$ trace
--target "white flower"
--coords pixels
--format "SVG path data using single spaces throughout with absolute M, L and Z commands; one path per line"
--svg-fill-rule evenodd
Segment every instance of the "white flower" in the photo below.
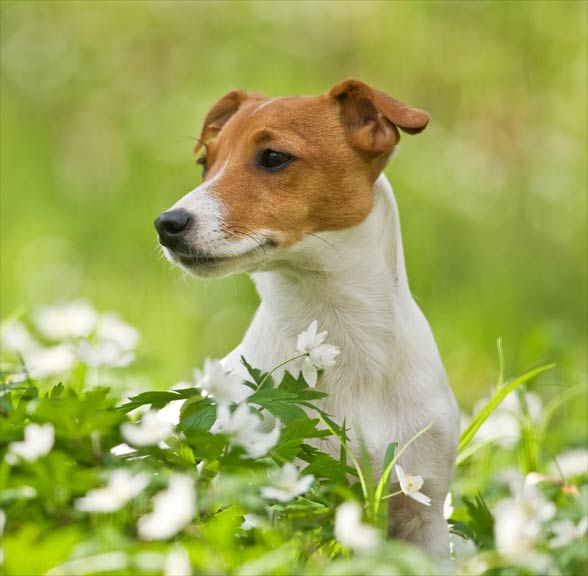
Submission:
M 298 472 L 293 463 L 287 463 L 279 470 L 270 473 L 270 479 L 273 486 L 263 487 L 261 493 L 265 498 L 277 500 L 281 502 L 287 502 L 308 491 L 314 479 L 314 475 L 308 475 L 298 478 Z
M 316 385 L 318 375 L 318 371 L 333 366 L 340 353 L 340 349 L 336 346 L 324 343 L 327 336 L 328 332 L 317 333 L 318 323 L 315 319 L 309 326 L 307 330 L 299 334 L 297 341 L 297 349 L 300 353 L 308 355 L 303 359 L 301 366 L 301 372 L 307 384 L 312 388 Z
M 163 540 L 172 537 L 192 521 L 195 511 L 196 500 L 194 483 L 191 477 L 181 474 L 171 476 L 167 489 L 157 493 L 153 499 L 154 507 L 153 512 L 140 518 L 138 524 L 138 531 L 141 538 L 147 540 Z
M 160 419 L 174 426 L 178 424 L 180 420 L 181 409 L 185 401 L 184 399 L 171 401 L 167 404 L 157 412 Z
M 377 547 L 380 541 L 380 535 L 375 527 L 362 523 L 361 518 L 361 507 L 355 502 L 349 501 L 339 506 L 336 511 L 335 524 L 335 538 L 342 544 L 356 551 L 365 551 L 372 550 Z
M 588 474 L 588 449 L 584 448 L 577 448 L 565 452 L 556 456 L 556 466 L 555 464 L 550 467 L 550 471 L 556 476 L 562 475 L 566 479 L 570 479 L 581 475 Z
M 235 411 L 231 413 L 229 406 L 221 403 L 217 407 L 217 419 L 211 428 L 211 433 L 222 433 L 227 435 L 231 445 L 238 445 L 245 449 L 249 457 L 256 458 L 266 455 L 278 442 L 280 433 L 278 420 L 270 431 L 264 430 L 264 423 L 258 415 L 246 404 L 239 404 Z
M 257 515 L 252 513 L 244 514 L 244 520 L 240 526 L 241 529 L 246 530 L 250 530 L 254 528 L 258 528 L 262 527 L 265 523 L 264 519 Z
M 133 475 L 126 469 L 120 469 L 112 472 L 109 477 L 106 486 L 91 490 L 83 497 L 79 499 L 75 502 L 75 506 L 78 510 L 86 512 L 107 513 L 115 511 L 119 509 L 145 489 L 149 483 L 151 477 L 146 473 L 140 473 Z
M 414 476 L 406 473 L 400 465 L 395 465 L 396 471 L 401 490 L 404 494 L 417 501 L 425 505 L 430 506 L 431 500 L 429 497 L 419 491 L 423 485 L 424 482 L 422 477 L 418 475 Z
M 30 462 L 34 462 L 39 458 L 48 454 L 51 450 L 54 444 L 55 433 L 54 426 L 49 423 L 41 425 L 34 423 L 30 423 L 24 430 L 24 441 L 19 441 L 10 443 L 9 448 L 9 452 L 17 456 Z
M 535 549 L 540 537 L 543 523 L 552 518 L 555 513 L 555 505 L 551 502 L 545 500 L 536 485 L 526 483 L 517 492 L 514 498 L 502 499 L 494 508 L 495 524 L 494 528 L 496 547 L 499 553 L 509 562 L 540 572 L 545 572 L 549 565 L 549 557 Z
M 451 492 L 448 492 L 444 502 L 443 513 L 446 520 L 450 519 L 454 512 L 454 510 Z
M 583 517 L 576 526 L 572 521 L 567 519 L 551 523 L 550 528 L 554 532 L 554 536 L 550 541 L 551 548 L 558 548 L 566 546 L 575 540 L 583 537 L 587 533 L 588 527 L 588 517 Z
M 34 315 L 35 322 L 42 335 L 51 340 L 61 340 L 72 338 L 86 337 L 91 333 L 96 325 L 97 315 L 93 307 L 86 302 L 79 300 L 48 307 L 44 307 L 36 311 Z
M 128 351 L 132 350 L 137 347 L 140 341 L 140 334 L 137 329 L 123 321 L 117 314 L 108 311 L 100 316 L 96 330 L 96 334 L 99 340 L 111 342 L 115 343 L 121 350 Z
M 86 340 L 81 340 L 77 345 L 75 349 L 78 356 L 83 362 L 89 366 L 96 367 L 125 367 L 129 365 L 134 361 L 135 357 L 134 352 L 121 349 L 116 342 L 108 340 L 100 341 L 93 343 Z
M 138 424 L 128 422 L 121 424 L 121 432 L 123 437 L 129 444 L 137 446 L 145 446 L 156 445 L 165 440 L 171 433 L 173 429 L 173 425 L 160 415 L 158 412 L 150 410 L 144 414 Z
M 24 355 L 25 353 L 34 351 L 38 349 L 39 345 L 30 334 L 26 327 L 20 321 L 14 320 L 2 323 L 0 330 L 0 342 L 2 349 L 10 353 Z
M 111 448 L 110 453 L 116 456 L 122 456 L 130 454 L 137 452 L 136 450 L 125 443 L 121 443 Z
M 172 547 L 172 548 L 167 556 L 166 555 L 164 566 L 164 576 L 192 576 L 192 570 L 189 555 L 184 547 L 179 545 Z
M 23 356 L 25 365 L 30 377 L 34 379 L 40 379 L 62 375 L 72 369 L 75 363 L 75 356 L 71 350 L 65 345 L 61 344 L 53 347 L 34 349 L 24 352 Z
M 80 359 L 86 364 L 93 367 L 126 367 L 134 361 L 135 357 L 133 350 L 139 342 L 140 338 L 139 332 L 133 327 L 121 320 L 119 316 L 113 313 L 105 313 L 100 316 L 96 330 L 96 340 L 92 342 L 87 340 L 80 341 L 76 347 L 76 352 Z
M 309 353 L 323 343 L 328 335 L 327 330 L 317 334 L 318 324 L 318 320 L 313 320 L 306 331 L 301 332 L 298 336 L 297 341 L 297 350 L 302 353 Z
M 220 361 L 214 360 L 207 358 L 204 363 L 204 368 L 202 372 L 198 370 L 194 370 L 194 378 L 196 382 L 196 387 L 201 389 L 208 395 L 212 396 L 219 404 L 234 403 L 240 403 L 255 392 L 253 389 L 245 385 L 240 377 L 226 372 Z
M 465 559 L 470 558 L 477 553 L 477 548 L 474 542 L 459 535 L 458 534 L 450 533 L 450 548 L 451 556 L 457 559 Z
M 523 413 L 522 407 L 517 394 L 511 393 L 504 399 L 498 407 L 488 418 L 482 425 L 476 433 L 475 438 L 480 441 L 491 441 L 495 442 L 501 446 L 509 448 L 515 446 L 520 438 L 520 424 Z M 529 410 L 529 415 L 533 421 L 537 422 L 542 414 L 543 408 L 541 398 L 536 394 L 532 392 L 526 392 L 524 395 L 525 401 Z M 487 399 L 482 399 L 474 405 L 473 413 L 477 414 L 489 400 Z

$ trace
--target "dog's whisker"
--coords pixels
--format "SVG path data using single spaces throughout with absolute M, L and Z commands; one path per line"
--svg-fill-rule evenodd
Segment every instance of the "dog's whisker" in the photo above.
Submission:
M 342 255 L 336 246 L 335 246 L 330 242 L 316 233 L 309 232 L 308 235 L 320 240 L 326 244 L 335 251 L 335 252 L 343 264 L 344 260 L 344 259 Z
M 263 252 L 264 256 L 265 264 L 269 264 L 269 261 L 266 249 L 265 243 L 255 235 L 255 232 L 247 228 L 242 226 L 237 226 L 228 224 L 224 226 L 227 230 L 243 238 L 249 238 L 254 241 Z

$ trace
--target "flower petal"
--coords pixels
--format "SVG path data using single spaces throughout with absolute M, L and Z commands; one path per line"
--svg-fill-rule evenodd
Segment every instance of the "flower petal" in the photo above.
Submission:
M 315 367 L 312 363 L 309 358 L 305 358 L 302 367 L 302 374 L 308 386 L 312 388 L 316 387 L 317 379 L 317 371 Z

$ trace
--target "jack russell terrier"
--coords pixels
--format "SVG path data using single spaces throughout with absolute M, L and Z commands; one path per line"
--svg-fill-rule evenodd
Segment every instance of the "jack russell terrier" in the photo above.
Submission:
M 268 98 L 260 94 L 234 91 L 224 96 L 208 112 L 195 150 L 204 169 L 203 182 L 154 221 L 167 258 L 197 276 L 208 277 L 250 272 L 262 300 L 242 343 L 224 359 L 228 370 L 241 371 L 241 354 L 254 366 L 266 371 L 296 355 L 296 336 L 317 318 L 320 329 L 329 332 L 329 341 L 343 350 L 337 364 L 325 372 L 317 386 L 329 394 L 322 407 L 337 421 L 350 427 L 350 445 L 365 444 L 376 474 L 380 474 L 387 447 L 392 440 L 402 445 L 433 421 L 433 425 L 400 458 L 403 469 L 424 476 L 423 492 L 433 500 L 428 507 L 404 495 L 395 498 L 391 507 L 391 536 L 409 541 L 434 555 L 448 556 L 448 527 L 442 509 L 453 473 L 459 434 L 459 412 L 427 320 L 411 296 L 405 268 L 398 211 L 393 192 L 383 171 L 400 138 L 399 129 L 412 135 L 423 131 L 429 120 L 428 113 L 405 105 L 362 82 L 349 79 L 317 97 Z

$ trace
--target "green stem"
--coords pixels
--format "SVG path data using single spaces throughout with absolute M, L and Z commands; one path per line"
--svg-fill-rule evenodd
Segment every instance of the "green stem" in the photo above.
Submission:
M 266 374 L 258 386 L 257 391 L 261 389 L 265 383 L 274 372 L 283 366 L 293 361 L 307 356 L 309 354 L 305 353 L 291 358 L 283 362 L 276 366 Z
M 319 414 L 319 417 L 321 421 L 335 437 L 341 444 L 345 452 L 349 457 L 354 465 L 357 471 L 364 498 L 366 505 L 369 501 L 369 494 L 366 481 L 363 472 L 359 463 L 352 452 L 352 451 L 347 448 L 345 441 L 341 439 L 335 431 L 323 417 L 323 416 Z
M 382 497 L 381 496 L 381 501 L 389 499 L 402 493 L 402 489 L 398 491 L 394 492 Z

